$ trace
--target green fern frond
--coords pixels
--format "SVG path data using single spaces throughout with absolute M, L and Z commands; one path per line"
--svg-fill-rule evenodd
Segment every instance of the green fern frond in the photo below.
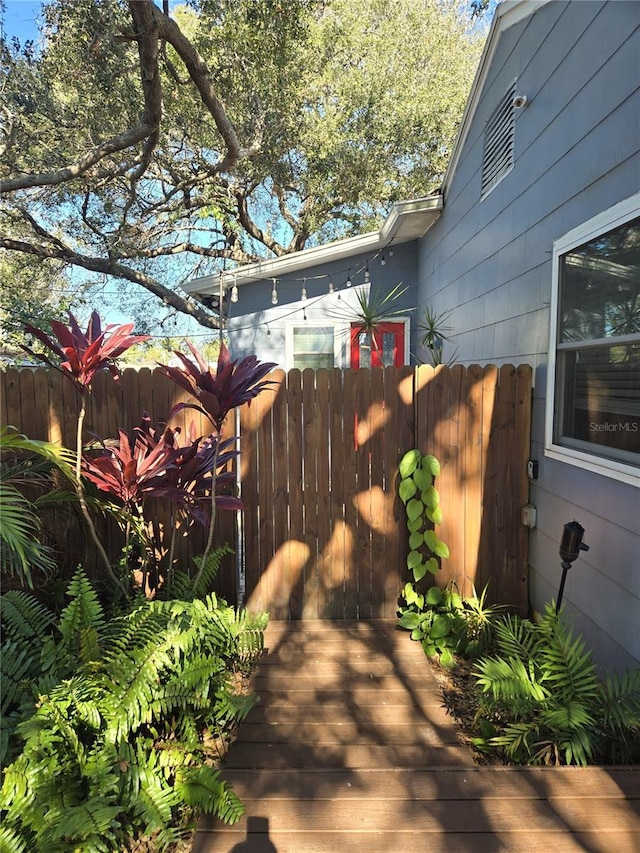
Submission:
M 33 839 L 27 839 L 22 836 L 15 830 L 6 826 L 0 826 L 0 853 L 30 853 L 33 849 Z
M 181 774 L 181 779 L 176 786 L 181 796 L 188 805 L 206 813 L 215 815 L 227 824 L 237 823 L 245 812 L 245 807 L 226 782 L 220 780 L 218 771 L 205 765 L 197 768 L 190 768 Z
M 23 638 L 30 641 L 37 641 L 42 639 L 50 628 L 54 618 L 52 613 L 32 595 L 20 590 L 9 590 L 0 597 L 0 617 L 2 624 L 4 638 Z
M 96 593 L 82 568 L 79 568 L 74 575 L 67 590 L 67 595 L 72 599 L 60 614 L 59 629 L 65 644 L 69 651 L 77 651 L 80 647 L 80 635 L 83 630 L 90 628 L 100 630 L 105 624 L 104 614 Z
M 110 799 L 98 796 L 92 798 L 81 804 L 70 807 L 65 812 L 63 820 L 53 827 L 50 837 L 56 842 L 64 842 L 71 849 L 80 848 L 84 850 L 93 848 L 101 853 L 111 853 L 120 833 L 120 823 L 117 819 L 123 810 L 121 805 L 114 805 Z

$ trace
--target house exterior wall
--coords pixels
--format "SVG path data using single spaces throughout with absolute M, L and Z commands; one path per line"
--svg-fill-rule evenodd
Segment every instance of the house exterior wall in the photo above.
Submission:
M 546 373 L 549 347 L 553 241 L 640 190 L 640 2 L 556 2 L 548 3 L 501 34 L 486 75 L 457 166 L 444 189 L 444 214 L 419 244 L 418 305 L 451 313 L 448 322 L 455 332 L 455 342 L 445 347 L 444 357 L 465 363 L 530 363 L 535 371 L 531 457 L 539 462 L 539 478 L 531 482 L 530 500 L 538 509 L 537 526 L 530 534 L 530 599 L 537 611 L 558 594 L 561 571 L 558 549 L 564 523 L 576 519 L 582 524 L 590 551 L 582 553 L 569 572 L 564 593 L 565 609 L 602 664 L 620 669 L 640 662 L 640 487 L 544 456 Z M 482 201 L 480 195 L 484 124 L 516 77 L 518 90 L 529 102 L 515 117 L 514 167 Z
M 417 274 L 417 245 L 414 241 L 393 246 L 391 254 L 389 249 L 351 257 L 347 260 L 325 263 L 277 280 L 278 305 L 271 305 L 272 279 L 244 284 L 238 287 L 239 294 L 238 303 L 229 303 L 228 331 L 230 352 L 235 359 L 254 354 L 261 360 L 274 362 L 284 369 L 288 368 L 286 343 L 287 327 L 307 323 L 326 323 L 336 326 L 337 348 L 336 367 L 347 367 L 349 363 L 348 332 L 350 323 L 356 320 L 358 305 L 355 291 L 363 285 L 366 265 L 369 269 L 371 286 L 385 293 L 400 284 L 411 288 L 391 304 L 390 311 L 400 311 L 412 324 L 415 305 Z M 303 302 L 300 298 L 303 284 L 308 298 Z M 336 289 L 332 295 L 328 291 L 330 280 Z M 346 283 L 349 276 L 352 282 L 351 288 Z M 385 262 L 381 264 L 383 253 Z

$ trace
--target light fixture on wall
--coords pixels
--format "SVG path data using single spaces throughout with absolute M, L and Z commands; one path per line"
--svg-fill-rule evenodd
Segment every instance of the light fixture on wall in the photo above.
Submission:
M 271 302 L 274 306 L 278 304 L 277 279 L 273 277 L 272 281 L 273 283 L 273 287 L 271 295 Z
M 556 614 L 559 613 L 561 605 L 567 572 L 571 567 L 572 563 L 578 558 L 580 551 L 588 551 L 589 547 L 582 540 L 585 530 L 576 520 L 565 524 L 559 550 L 562 560 L 561 564 L 563 571 L 556 606 Z

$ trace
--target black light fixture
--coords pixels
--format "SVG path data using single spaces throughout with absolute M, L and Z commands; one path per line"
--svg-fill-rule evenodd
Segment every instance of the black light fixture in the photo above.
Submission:
M 566 577 L 568 571 L 571 567 L 572 563 L 577 559 L 581 551 L 588 551 L 589 547 L 582 541 L 585 530 L 576 520 L 565 524 L 560 545 L 559 552 L 562 560 L 561 564 L 563 571 L 556 606 L 556 615 L 560 610 Z

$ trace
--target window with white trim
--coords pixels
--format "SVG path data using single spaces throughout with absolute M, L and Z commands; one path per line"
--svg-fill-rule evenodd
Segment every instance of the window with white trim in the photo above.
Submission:
M 566 235 L 554 244 L 554 271 L 552 335 L 550 351 L 549 392 L 550 413 L 547 422 L 547 450 L 578 462 L 589 462 L 606 473 L 620 472 L 627 478 L 640 477 L 640 199 L 639 195 L 625 201 Z
M 333 368 L 335 364 L 335 331 L 333 326 L 329 324 L 318 325 L 312 324 L 306 325 L 291 326 L 291 355 L 292 367 L 302 370 L 309 368 L 315 369 L 322 368 Z

